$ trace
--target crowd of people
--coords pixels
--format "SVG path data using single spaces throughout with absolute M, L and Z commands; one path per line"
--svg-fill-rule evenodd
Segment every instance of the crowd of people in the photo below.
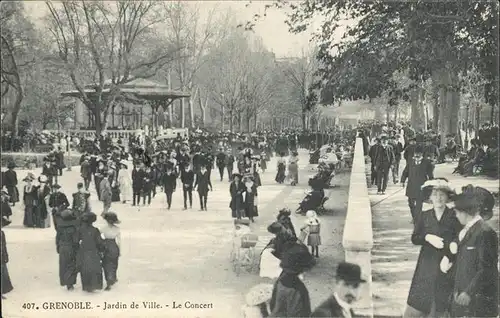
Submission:
M 9 223 L 13 207 L 21 200 L 24 211 L 23 226 L 30 228 L 47 228 L 53 226 L 56 232 L 57 251 L 60 261 L 60 284 L 71 290 L 76 282 L 76 275 L 80 272 L 83 290 L 90 292 L 103 288 L 103 279 L 98 277 L 103 270 L 108 290 L 117 282 L 116 275 L 118 263 L 120 234 L 118 217 L 112 210 L 112 204 L 150 205 L 158 193 L 165 192 L 168 210 L 175 203 L 173 194 L 176 190 L 178 178 L 182 187 L 183 209 L 193 209 L 193 190 L 198 194 L 200 211 L 209 211 L 209 193 L 212 189 L 212 171 L 216 168 L 218 180 L 229 180 L 230 204 L 231 216 L 238 220 L 248 218 L 252 223 L 258 215 L 257 199 L 258 189 L 261 185 L 260 174 L 264 172 L 271 157 L 276 153 L 280 156 L 280 164 L 288 168 L 279 169 L 275 180 L 282 184 L 286 178 L 293 185 L 298 184 L 297 147 L 311 147 L 312 142 L 330 142 L 343 138 L 342 134 L 319 134 L 299 133 L 291 130 L 279 133 L 263 132 L 247 135 L 222 132 L 216 134 L 196 131 L 186 138 L 179 135 L 173 140 L 140 136 L 130 139 L 127 145 L 122 139 L 114 140 L 104 135 L 90 141 L 82 139 L 80 165 L 81 182 L 76 185 L 76 191 L 69 199 L 61 189 L 60 179 L 65 166 L 63 145 L 58 146 L 45 157 L 41 173 L 38 177 L 30 172 L 19 183 L 15 163 L 9 162 L 7 171 L 2 172 L 2 214 Z M 96 229 L 93 225 L 97 218 L 94 210 L 102 210 L 101 216 L 107 221 L 107 228 Z M 90 206 L 90 191 L 93 187 L 103 209 Z
M 291 186 L 299 184 L 297 148 L 305 148 L 315 152 L 327 143 L 329 152 L 334 154 L 342 143 L 351 144 L 356 135 L 362 138 L 365 155 L 371 159 L 371 183 L 377 186 L 378 194 L 385 194 L 391 170 L 393 183 L 406 184 L 406 193 L 414 227 L 412 242 L 422 247 L 409 294 L 405 317 L 449 314 L 454 317 L 472 316 L 495 317 L 498 313 L 498 236 L 485 221 L 492 215 L 491 193 L 484 189 L 470 185 L 458 193 L 445 181 L 434 176 L 434 166 L 441 156 L 437 136 L 417 134 L 406 124 L 389 124 L 378 127 L 372 123 L 362 123 L 357 129 L 327 133 L 300 133 L 294 130 L 248 134 L 195 132 L 185 139 L 180 135 L 169 141 L 142 136 L 129 140 L 128 146 L 121 140 L 114 142 L 104 135 L 84 145 L 80 162 L 81 179 L 70 203 L 58 182 L 61 172 L 55 153 L 47 156 L 40 177 L 29 173 L 23 180 L 24 226 L 45 228 L 54 225 L 60 266 L 60 284 L 72 290 L 79 271 L 83 290 L 89 292 L 103 288 L 103 271 L 107 291 L 118 281 L 116 275 L 120 253 L 120 232 L 118 216 L 112 211 L 113 204 L 149 205 L 158 193 L 165 192 L 168 210 L 172 207 L 178 178 L 182 187 L 184 210 L 193 208 L 193 190 L 198 193 L 200 211 L 209 211 L 209 194 L 212 190 L 212 171 L 217 168 L 217 179 L 224 180 L 226 170 L 230 196 L 229 209 L 237 227 L 247 229 L 258 215 L 258 198 L 261 179 L 271 156 L 278 155 L 276 183 L 289 182 Z M 360 266 L 341 262 L 337 267 L 334 291 L 316 310 L 311 308 L 308 290 L 302 281 L 303 273 L 313 267 L 319 255 L 321 221 L 314 210 L 306 211 L 306 221 L 297 234 L 291 221 L 289 210 L 282 210 L 267 230 L 275 236 L 261 254 L 261 276 L 275 279 L 272 285 L 259 285 L 248 294 L 244 317 L 352 317 L 351 305 L 359 298 L 359 289 L 363 282 Z M 11 207 L 20 201 L 15 165 L 10 164 L 2 179 L 2 202 L 3 226 L 8 225 Z M 12 289 L 5 262 L 2 266 L 2 292 Z M 103 209 L 90 207 L 90 187 L 95 190 Z M 91 210 L 100 210 L 107 225 L 99 230 L 93 226 L 98 216 Z M 433 210 L 421 211 L 424 201 L 432 202 Z M 398 168 L 403 157 L 407 163 L 401 174 Z M 2 231 L 2 253 L 7 253 L 4 235 Z

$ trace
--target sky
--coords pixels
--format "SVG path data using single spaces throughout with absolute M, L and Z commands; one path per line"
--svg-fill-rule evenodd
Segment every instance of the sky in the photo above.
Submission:
M 301 55 L 303 50 L 311 47 L 309 40 L 311 37 L 312 29 L 298 35 L 292 34 L 288 32 L 288 27 L 285 23 L 286 15 L 284 12 L 277 9 L 273 9 L 267 12 L 267 16 L 260 21 L 254 29 L 256 35 L 261 37 L 265 46 L 271 51 L 275 53 L 277 57 L 297 57 Z M 230 9 L 238 21 L 245 22 L 251 20 L 254 14 L 258 13 L 263 14 L 265 4 L 271 1 L 251 1 L 241 0 L 239 1 L 188 1 L 193 4 L 196 2 L 199 6 L 202 12 L 208 12 L 215 7 L 220 13 Z M 43 16 L 48 13 L 48 9 L 43 1 L 25 1 L 25 5 L 26 13 L 36 22 Z M 317 19 L 313 28 L 319 26 L 320 20 Z M 202 21 L 207 18 L 202 17 Z

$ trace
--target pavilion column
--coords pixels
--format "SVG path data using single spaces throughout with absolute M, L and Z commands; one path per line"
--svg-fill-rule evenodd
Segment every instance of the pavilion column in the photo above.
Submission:
M 111 118 L 112 126 L 114 129 L 115 125 L 115 110 L 116 104 L 113 103 L 111 111 Z
M 124 112 L 125 110 L 124 103 L 121 103 L 121 125 L 123 130 L 125 126 L 124 123 Z
M 141 106 L 140 111 L 140 118 L 139 122 L 140 128 L 141 130 L 143 126 L 143 109 Z

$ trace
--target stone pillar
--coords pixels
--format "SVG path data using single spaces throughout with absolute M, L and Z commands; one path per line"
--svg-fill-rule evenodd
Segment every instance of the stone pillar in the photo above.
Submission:
M 373 240 L 372 217 L 365 170 L 365 159 L 363 153 L 363 143 L 361 138 L 356 138 L 355 148 L 350 183 L 348 202 L 348 206 L 343 235 L 343 245 L 345 252 L 345 261 L 357 264 L 361 267 L 362 276 L 367 282 L 361 285 L 360 294 L 361 298 L 354 306 L 354 311 L 364 316 L 373 317 L 372 283 L 371 256 L 371 252 L 373 245 Z

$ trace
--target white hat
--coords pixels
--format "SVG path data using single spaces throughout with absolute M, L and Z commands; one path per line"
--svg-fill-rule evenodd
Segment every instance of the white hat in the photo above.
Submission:
M 308 210 L 306 213 L 306 217 L 309 218 L 313 218 L 317 217 L 316 212 L 313 210 Z
M 118 163 L 121 165 L 125 165 L 124 166 L 128 167 L 128 162 L 126 160 L 122 160 Z
M 41 183 L 45 183 L 49 180 L 48 179 L 46 175 L 41 175 L 38 177 L 38 181 Z
M 262 283 L 255 286 L 250 289 L 245 298 L 247 305 L 251 306 L 255 306 L 268 301 L 271 299 L 273 289 L 273 285 L 271 284 L 266 284 Z

